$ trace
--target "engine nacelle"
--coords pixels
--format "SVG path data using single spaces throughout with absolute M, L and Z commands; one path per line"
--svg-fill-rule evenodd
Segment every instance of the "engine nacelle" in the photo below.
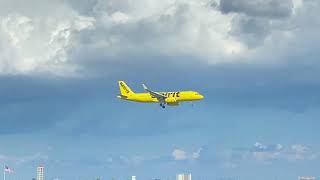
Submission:
M 170 104 L 174 104 L 178 102 L 177 101 L 176 98 L 170 97 L 165 99 L 166 103 Z

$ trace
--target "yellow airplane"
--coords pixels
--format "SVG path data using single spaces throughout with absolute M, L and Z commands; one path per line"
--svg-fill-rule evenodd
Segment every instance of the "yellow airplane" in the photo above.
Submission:
M 157 92 L 149 90 L 146 86 L 146 85 L 142 84 L 143 87 L 146 92 L 147 93 L 136 93 L 131 90 L 126 84 L 124 81 L 118 81 L 119 86 L 120 90 L 120 95 L 116 97 L 123 100 L 125 100 L 138 102 L 147 103 L 159 103 L 162 108 L 165 108 L 165 105 L 174 106 L 178 106 L 180 102 L 189 101 L 194 101 L 201 100 L 205 97 L 204 96 L 197 92 L 193 91 L 189 91 L 169 92 Z

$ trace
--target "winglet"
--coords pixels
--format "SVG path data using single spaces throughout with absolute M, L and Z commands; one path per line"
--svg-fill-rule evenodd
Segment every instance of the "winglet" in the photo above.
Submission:
M 142 84 L 142 85 L 144 89 L 144 90 L 148 91 L 148 89 L 146 85 L 144 84 Z

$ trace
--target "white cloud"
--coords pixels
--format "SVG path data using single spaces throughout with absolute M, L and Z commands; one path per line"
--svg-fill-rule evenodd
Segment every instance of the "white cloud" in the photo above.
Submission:
M 76 46 L 73 41 L 72 36 L 73 35 L 83 30 L 89 29 L 93 28 L 95 20 L 94 18 L 88 17 L 79 16 L 72 20 L 74 21 L 69 21 L 61 22 L 58 24 L 56 29 L 51 32 L 51 34 L 49 44 L 50 50 L 51 50 L 47 57 L 48 60 L 55 60 L 55 62 L 65 62 L 67 61 L 69 57 L 69 52 L 68 51 Z
M 290 149 L 287 155 L 287 159 L 290 161 L 298 161 L 309 160 L 313 160 L 317 158 L 317 155 L 313 153 L 310 153 L 310 149 L 306 146 L 300 144 L 296 144 L 291 146 L 291 151 Z
M 119 24 L 123 24 L 127 23 L 130 19 L 130 16 L 126 15 L 126 14 L 119 11 L 116 12 L 111 15 L 112 21 Z
M 80 32 L 92 28 L 94 25 L 94 18 L 81 16 L 66 6 L 60 9 L 63 16 L 60 14 L 56 14 L 56 11 L 50 11 L 53 13 L 43 14 L 35 14 L 30 12 L 23 14 L 24 10 L 16 11 L 13 8 L 10 13 L 6 15 L 0 16 L 0 45 L 1 47 L 0 74 L 27 74 L 37 72 L 46 72 L 63 75 L 72 73 L 75 69 L 76 65 L 66 63 L 70 58 L 73 48 L 77 45 L 75 36 Z M 53 7 L 57 8 L 61 6 L 52 2 Z M 33 11 L 37 12 L 37 8 Z
M 282 159 L 290 162 L 308 160 L 312 160 L 316 158 L 316 154 L 311 151 L 308 147 L 300 144 L 291 145 L 290 147 L 284 147 L 286 146 L 280 144 L 274 145 L 264 145 L 260 143 L 256 142 L 258 143 L 255 143 L 254 147 L 249 153 L 248 152 L 246 157 L 249 158 L 252 156 L 255 160 L 267 162 L 273 160 L 280 160 Z
M 199 159 L 200 157 L 200 153 L 201 155 L 202 148 L 199 148 L 197 151 L 192 153 L 192 159 Z
M 25 74 L 37 72 L 46 72 L 67 76 L 76 72 L 80 65 L 74 56 L 79 57 L 84 52 L 73 50 L 88 47 L 92 49 L 98 48 L 104 50 L 95 55 L 103 57 L 108 55 L 121 56 L 126 53 L 145 54 L 147 48 L 150 53 L 170 55 L 170 54 L 181 55 L 187 54 L 201 57 L 212 63 L 221 62 L 225 59 L 235 57 L 246 49 L 241 43 L 228 36 L 228 28 L 230 30 L 231 16 L 221 14 L 219 10 L 213 10 L 205 6 L 209 1 L 176 1 L 168 0 L 159 2 L 159 1 L 146 0 L 137 4 L 129 0 L 115 1 L 109 1 L 98 1 L 94 7 L 92 17 L 82 16 L 77 11 L 66 4 L 49 3 L 55 11 L 51 13 L 41 11 L 37 14 L 37 9 L 44 5 L 28 6 L 23 9 L 11 9 L 11 14 L 0 16 L 1 26 L 1 43 L 6 45 L 6 40 L 10 41 L 9 47 L 1 50 L 2 58 L 0 65 L 0 73 L 11 74 L 21 73 Z M 79 34 L 86 30 L 92 30 L 91 37 L 87 34 Z M 90 39 L 86 44 L 81 39 Z M 32 7 L 33 13 L 27 9 Z
M 172 153 L 172 157 L 173 156 L 175 160 L 187 160 L 188 156 L 187 157 L 187 152 L 184 151 L 179 149 L 175 149 Z
M 1 25 L 2 32 L 8 35 L 13 45 L 15 45 L 20 42 L 26 40 L 30 37 L 30 35 L 34 29 L 34 27 L 31 19 L 25 16 L 22 16 L 18 14 L 13 14 L 8 16 L 2 20 Z
M 215 148 L 211 145 L 207 145 L 202 148 L 199 154 L 195 160 L 206 163 L 209 162 L 215 162 L 219 163 L 224 167 L 230 168 L 234 168 L 240 166 L 244 163 L 259 163 L 268 165 L 276 162 L 283 161 L 288 162 L 295 163 L 303 161 L 307 161 L 316 160 L 318 156 L 312 149 L 304 145 L 300 144 L 290 145 L 274 144 L 268 145 L 258 142 L 256 142 L 253 146 L 249 147 L 234 148 L 228 149 L 223 148 L 219 150 Z
M 15 7 L 15 0 L 6 3 L 2 2 L 0 10 L 6 13 L 0 13 L 0 74 L 15 74 L 48 73 L 65 76 L 76 75 L 78 71 L 88 68 L 90 63 L 96 59 L 108 61 L 117 57 L 126 58 L 127 54 L 141 56 L 163 55 L 178 56 L 190 56 L 209 64 L 232 62 L 283 62 L 291 52 L 292 48 L 289 44 L 300 47 L 300 41 L 307 42 L 313 40 L 309 38 L 298 38 L 302 34 L 293 27 L 299 27 L 309 15 L 308 9 L 313 7 L 299 0 L 293 0 L 294 12 L 292 16 L 281 19 L 268 19 L 268 15 L 262 19 L 251 17 L 243 21 L 239 13 L 224 14 L 218 9 L 219 1 L 205 0 L 166 0 L 162 1 L 150 0 L 144 0 L 137 2 L 130 0 L 99 0 L 87 7 L 87 12 L 82 12 L 75 7 L 62 1 L 44 1 L 36 0 L 32 6 L 27 3 L 20 7 Z M 247 23 L 252 23 L 262 34 L 256 33 L 252 30 L 245 29 Z M 265 12 L 273 13 L 272 3 L 268 3 L 268 9 L 261 9 L 258 13 Z M 290 10 L 290 6 L 286 7 L 282 4 L 277 4 L 279 10 Z M 244 4 L 244 9 L 251 12 L 251 4 Z M 95 57 L 87 57 L 89 53 Z M 77 7 L 82 5 L 80 1 L 77 5 Z
M 195 152 L 189 153 L 183 150 L 179 149 L 175 149 L 172 153 L 172 155 L 173 159 L 178 161 L 185 160 L 196 160 L 201 157 L 200 156 L 200 155 L 202 148 L 201 148 Z
M 294 9 L 293 7 L 293 13 L 296 14 L 298 10 L 302 8 L 303 6 L 303 0 L 293 0 L 293 5 Z

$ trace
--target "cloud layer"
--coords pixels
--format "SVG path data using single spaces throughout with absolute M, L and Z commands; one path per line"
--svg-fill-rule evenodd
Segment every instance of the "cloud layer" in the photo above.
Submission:
M 260 16 L 264 17 L 279 18 L 287 17 L 291 16 L 293 9 L 293 4 L 292 0 L 286 0 L 282 1 L 276 0 L 264 0 L 266 1 L 260 0 L 255 1 L 237 0 L 221 0 L 221 4 L 220 6 L 222 11 L 226 13 L 234 12 L 239 13 L 243 13 L 247 15 L 252 16 L 258 17 Z
M 189 56 L 200 60 L 205 64 L 210 64 L 234 62 L 250 62 L 255 63 L 272 61 L 277 63 L 287 61 L 291 54 L 298 53 L 294 50 L 304 47 L 305 43 L 313 42 L 313 38 L 307 36 L 320 29 L 316 24 L 316 14 L 309 16 L 320 4 L 316 1 L 308 1 L 290 0 L 282 1 L 274 0 L 249 2 L 244 0 L 220 1 L 206 0 L 196 1 L 174 0 L 158 1 L 145 0 L 134 3 L 128 0 L 114 1 L 54 1 L 37 1 L 35 7 L 25 4 L 19 8 L 14 7 L 15 1 L 2 2 L 0 18 L 0 45 L 1 49 L 0 74 L 19 74 L 46 73 L 63 76 L 81 75 L 84 71 L 94 72 L 94 65 L 97 61 L 109 63 L 133 55 L 139 58 L 157 56 L 172 56 L 176 57 Z M 315 46 L 306 51 L 302 50 L 298 52 L 300 56 L 305 55 L 309 52 L 317 52 Z M 54 11 L 46 11 L 50 6 Z M 305 25 L 307 19 L 311 24 Z M 305 63 L 300 60 L 295 60 L 301 63 Z M 273 52 L 272 57 L 269 52 Z
M 267 165 L 285 162 L 293 163 L 301 161 L 310 161 L 315 160 L 318 158 L 316 153 L 312 151 L 309 147 L 301 144 L 295 144 L 286 146 L 279 144 L 269 145 L 265 145 L 257 142 L 251 147 L 236 147 L 228 149 L 225 148 L 221 149 L 208 144 L 202 148 L 199 154 L 199 161 L 205 163 L 217 163 L 223 166 L 234 168 L 245 164 L 249 162 Z

